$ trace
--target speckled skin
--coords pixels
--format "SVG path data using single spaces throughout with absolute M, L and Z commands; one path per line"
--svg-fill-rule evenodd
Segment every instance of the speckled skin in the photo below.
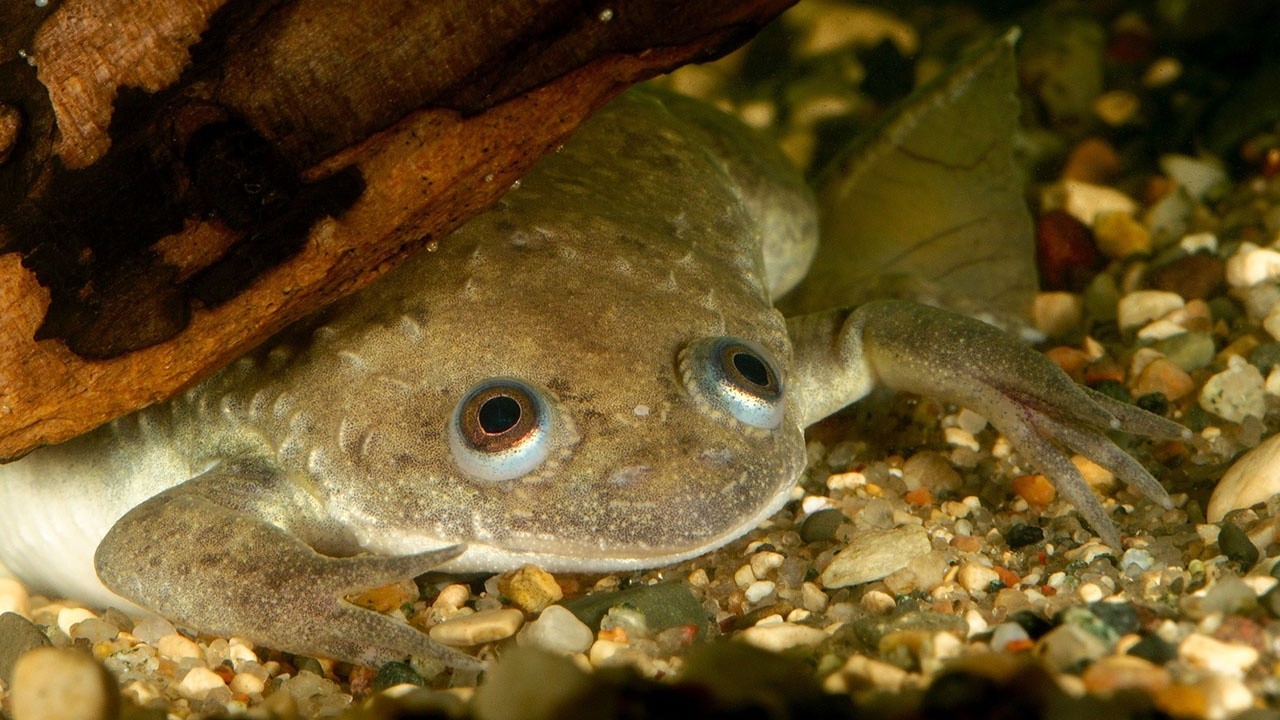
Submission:
M 342 595 L 434 569 L 499 570 L 533 562 L 552 570 L 581 571 L 657 566 L 699 554 L 732 540 L 781 507 L 804 465 L 803 427 L 862 397 L 876 384 L 938 395 L 985 413 L 1033 461 L 1052 475 L 1111 544 L 1119 538 L 1059 445 L 1086 452 L 1162 503 L 1168 499 L 1150 476 L 1099 432 L 1122 423 L 1131 431 L 1177 436 L 1182 429 L 1140 411 L 1086 394 L 1043 357 L 982 323 L 908 303 L 882 302 L 785 321 L 770 301 L 801 276 L 816 239 L 814 212 L 804 187 L 779 158 L 761 150 L 723 118 L 672 99 L 686 118 L 674 117 L 654 97 L 632 92 L 610 105 L 492 209 L 364 291 L 285 334 L 180 397 L 0 468 L 0 560 L 38 588 L 120 606 L 120 596 L 200 630 L 239 635 L 283 649 L 365 663 L 429 654 L 463 667 L 475 661 L 434 644 L 418 631 L 340 600 Z M 479 381 L 498 376 L 521 378 L 550 397 L 555 427 L 548 459 L 524 478 L 481 482 L 458 469 L 445 430 L 459 399 Z M 677 357 L 692 340 L 725 335 L 752 340 L 772 354 L 784 383 L 784 416 L 776 430 L 751 427 L 691 396 L 680 376 Z

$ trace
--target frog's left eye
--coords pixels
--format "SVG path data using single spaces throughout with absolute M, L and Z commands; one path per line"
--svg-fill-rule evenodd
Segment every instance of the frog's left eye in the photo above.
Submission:
M 763 347 L 750 341 L 732 337 L 702 338 L 689 344 L 679 355 L 679 370 L 686 388 L 693 397 L 708 402 L 712 408 L 722 411 L 737 420 L 756 428 L 773 429 L 781 424 L 785 407 L 782 381 L 776 363 Z
M 552 424 L 552 408 L 543 394 L 521 381 L 511 378 L 495 378 L 482 382 L 468 391 L 457 406 L 449 428 L 450 447 L 459 468 L 473 477 L 494 482 L 514 479 L 526 475 L 544 462 L 548 454 Z

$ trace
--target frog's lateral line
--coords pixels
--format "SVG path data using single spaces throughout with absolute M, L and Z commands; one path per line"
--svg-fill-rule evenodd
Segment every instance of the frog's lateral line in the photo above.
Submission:
M 365 663 L 429 654 L 461 666 L 475 662 L 401 623 L 340 601 L 346 593 L 436 569 L 494 571 L 532 562 L 557 572 L 655 567 L 706 552 L 739 536 L 781 507 L 805 464 L 804 428 L 882 385 L 941 397 L 984 414 L 1034 466 L 1046 472 L 1108 543 L 1120 537 L 1069 458 L 1071 449 L 1089 456 L 1157 502 L 1170 502 L 1154 478 L 1103 434 L 1111 428 L 1170 438 L 1186 434 L 1178 425 L 1078 387 L 1049 360 L 985 323 L 896 300 L 786 319 L 770 304 L 797 277 L 795 257 L 810 258 L 817 233 L 812 200 L 785 161 L 761 148 L 746 160 L 719 153 L 751 142 L 706 145 L 705 128 L 727 125 L 693 102 L 674 101 L 678 116 L 651 95 L 631 92 L 608 106 L 492 209 L 371 286 L 175 399 L 0 468 L 0 506 L 15 509 L 0 530 L 0 558 L 34 587 L 105 605 L 132 601 L 200 630 L 244 636 L 271 647 Z

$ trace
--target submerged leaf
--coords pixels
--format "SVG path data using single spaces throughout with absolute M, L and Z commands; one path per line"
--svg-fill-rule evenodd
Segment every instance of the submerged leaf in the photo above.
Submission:
M 805 281 L 780 303 L 788 315 L 855 304 L 876 296 L 903 295 L 965 311 L 993 310 L 1012 317 L 1026 316 L 1036 285 L 1032 224 L 1012 155 L 1018 111 L 1013 46 L 1018 34 L 1012 30 L 911 96 L 867 138 L 856 144 L 825 171 L 817 189 L 823 237 L 814 265 Z

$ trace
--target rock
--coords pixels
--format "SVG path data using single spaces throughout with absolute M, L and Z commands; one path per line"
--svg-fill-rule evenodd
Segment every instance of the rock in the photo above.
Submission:
M 1073 147 L 1064 166 L 1062 173 L 1063 179 L 1074 180 L 1097 185 L 1105 184 L 1121 170 L 1121 160 L 1119 154 L 1108 141 L 1095 137 L 1090 137 L 1082 140 Z
M 1037 641 L 1034 651 L 1048 666 L 1060 672 L 1076 672 L 1088 663 L 1106 655 L 1108 651 L 1107 644 L 1101 639 L 1076 625 L 1062 625 L 1050 631 Z
M 181 696 L 191 700 L 202 700 L 216 689 L 226 687 L 226 683 L 220 675 L 205 667 L 197 666 L 191 668 L 177 685 L 177 691 Z
M 93 612 L 84 608 L 70 607 L 59 610 L 56 622 L 57 627 L 66 635 L 70 638 L 74 626 L 83 621 L 97 617 Z
M 1150 693 L 1156 692 L 1168 686 L 1171 681 L 1169 672 L 1163 668 L 1139 657 L 1119 655 L 1103 657 L 1085 669 L 1081 677 L 1085 686 L 1090 692 L 1110 694 L 1120 690 L 1135 689 Z
M 173 633 L 158 640 L 155 644 L 156 650 L 160 656 L 175 661 L 187 658 L 202 658 L 203 654 L 197 643 L 177 633 Z
M 483 611 L 468 615 L 457 616 L 448 621 L 431 627 L 428 633 L 432 639 L 443 644 L 457 647 L 476 645 L 508 638 L 515 634 L 523 623 L 523 613 L 519 610 L 509 608 Z
M 1215 356 L 1216 348 L 1212 334 L 1199 332 L 1190 332 L 1154 342 L 1150 349 L 1163 356 L 1183 371 L 1190 372 L 1205 367 L 1212 363 Z
M 1230 286 L 1238 288 L 1247 288 L 1263 282 L 1280 278 L 1280 252 L 1267 248 L 1262 248 L 1245 241 L 1226 262 L 1226 280 Z
M 1042 286 L 1047 291 L 1080 291 L 1096 275 L 1104 260 L 1097 251 L 1092 234 L 1087 225 L 1063 209 L 1054 209 L 1044 213 L 1036 219 L 1036 258 Z
M 911 524 L 897 527 L 891 530 L 865 530 L 854 535 L 846 547 L 834 556 L 831 562 L 822 572 L 819 580 L 824 588 L 831 589 L 855 585 L 883 578 L 905 567 L 914 558 L 929 552 L 932 546 L 923 526 Z
M 1170 292 L 1154 290 L 1140 290 L 1128 294 L 1121 298 L 1117 306 L 1117 321 L 1122 329 L 1133 329 L 1165 316 L 1184 307 L 1186 301 L 1180 296 Z
M 990 640 L 990 647 L 997 652 L 1012 652 L 1030 646 L 1031 642 L 1030 636 L 1022 626 L 1014 622 L 1005 622 L 997 625 L 993 628 Z
M 115 718 L 119 711 L 119 692 L 115 680 L 106 669 L 89 654 L 78 649 L 45 647 L 30 651 L 19 659 L 13 671 L 13 681 L 8 699 L 12 720 L 101 720 Z
M 1070 292 L 1058 291 L 1038 293 L 1035 298 L 1032 311 L 1033 323 L 1039 331 L 1051 337 L 1058 337 L 1068 334 L 1081 324 L 1083 317 L 1083 300 L 1081 296 Z
M 1032 506 L 1043 508 L 1048 506 L 1056 496 L 1056 489 L 1050 481 L 1042 475 L 1038 474 L 1016 476 L 1012 482 L 1011 488 L 1015 494 Z
M 1141 106 L 1140 100 L 1134 93 L 1122 90 L 1113 90 L 1104 93 L 1095 99 L 1093 110 L 1095 114 L 1107 124 L 1113 127 L 1119 127 L 1129 123 L 1137 114 Z
M 0 613 L 0 677 L 6 684 L 11 685 L 14 666 L 24 653 L 51 644 L 39 627 L 24 617 L 12 612 Z
M 30 601 L 28 592 L 23 584 L 13 578 L 7 577 L 0 577 L 0 613 L 15 613 L 24 617 L 30 618 Z
M 1183 155 L 1169 154 L 1160 157 L 1159 162 L 1161 169 L 1198 201 L 1202 201 L 1211 194 L 1227 186 L 1229 180 L 1225 169 L 1220 161 L 1213 157 L 1195 158 Z
M 988 592 L 994 589 L 999 589 L 1000 576 L 994 569 L 972 562 L 967 562 L 960 567 L 957 573 L 956 580 L 960 586 L 972 595 L 979 597 L 985 596 Z
M 1177 187 L 1174 191 L 1166 193 L 1151 205 L 1142 215 L 1142 221 L 1151 233 L 1157 246 L 1185 235 L 1196 205 L 1185 190 Z
M 1166 358 L 1158 358 L 1147 365 L 1132 382 L 1131 389 L 1136 396 L 1146 395 L 1152 393 L 1160 393 L 1170 400 L 1178 400 L 1195 390 L 1195 382 L 1188 373 Z
M 959 474 L 944 456 L 936 452 L 922 451 L 910 456 L 903 464 L 903 481 L 909 489 L 924 488 L 935 493 L 958 489 L 962 482 Z
M 354 595 L 349 598 L 350 602 L 358 606 L 380 613 L 387 613 L 404 606 L 418 599 L 419 591 L 417 586 L 412 579 L 405 580 L 365 590 Z
M 541 568 L 533 565 L 526 565 L 518 569 L 500 576 L 498 584 L 500 592 L 519 608 L 529 613 L 538 613 L 563 598 L 563 591 L 552 575 Z
M 1254 566 L 1260 557 L 1260 551 L 1240 528 L 1230 523 L 1224 523 L 1218 538 L 1219 546 L 1222 552 L 1227 558 L 1240 564 L 1242 568 L 1246 571 Z
M 1206 509 L 1206 516 L 1209 522 L 1219 522 L 1231 511 L 1251 506 L 1264 501 L 1280 492 L 1280 434 L 1269 438 L 1236 460 L 1224 474 L 1212 493 Z
M 824 641 L 829 636 L 824 630 L 788 622 L 775 622 L 750 627 L 735 635 L 734 639 L 765 650 L 780 652 L 799 647 L 815 647 Z
M 567 601 L 561 604 L 589 627 L 598 628 L 606 614 L 615 606 L 629 606 L 642 614 L 649 631 L 657 633 L 675 626 L 693 626 L 700 632 L 706 628 L 707 616 L 698 596 L 687 582 L 672 581 L 633 587 L 617 592 L 600 592 Z
M 1193 633 L 1185 638 L 1178 646 L 1178 655 L 1181 660 L 1191 666 L 1206 669 L 1216 674 L 1238 678 L 1242 676 L 1259 661 L 1259 652 L 1251 646 L 1223 642 L 1199 633 Z
M 1265 415 L 1264 380 L 1260 372 L 1241 357 L 1233 355 L 1229 360 L 1227 369 L 1210 377 L 1205 383 L 1200 393 L 1199 404 L 1201 408 L 1231 422 L 1240 422 L 1250 415 L 1260 419 Z
M 521 629 L 517 637 L 518 643 L 523 646 L 528 645 L 556 654 L 574 654 L 584 652 L 590 647 L 594 639 L 594 634 L 590 628 L 579 620 L 572 612 L 560 605 L 553 605 L 543 610 L 539 617 Z
M 836 531 L 845 520 L 843 513 L 838 508 L 826 508 L 813 513 L 803 520 L 800 530 L 802 540 L 806 543 L 811 543 L 832 540 Z
M 1093 225 L 1093 230 L 1098 249 L 1106 256 L 1113 259 L 1123 259 L 1133 255 L 1148 255 L 1152 249 L 1152 241 L 1150 233 L 1145 226 L 1127 212 L 1105 212 L 1098 215 Z
M 1134 200 L 1120 191 L 1110 187 L 1069 180 L 1065 180 L 1046 189 L 1042 199 L 1043 206 L 1050 209 L 1062 209 L 1087 226 L 1092 227 L 1100 214 L 1110 212 L 1133 214 L 1137 212 L 1138 206 Z

